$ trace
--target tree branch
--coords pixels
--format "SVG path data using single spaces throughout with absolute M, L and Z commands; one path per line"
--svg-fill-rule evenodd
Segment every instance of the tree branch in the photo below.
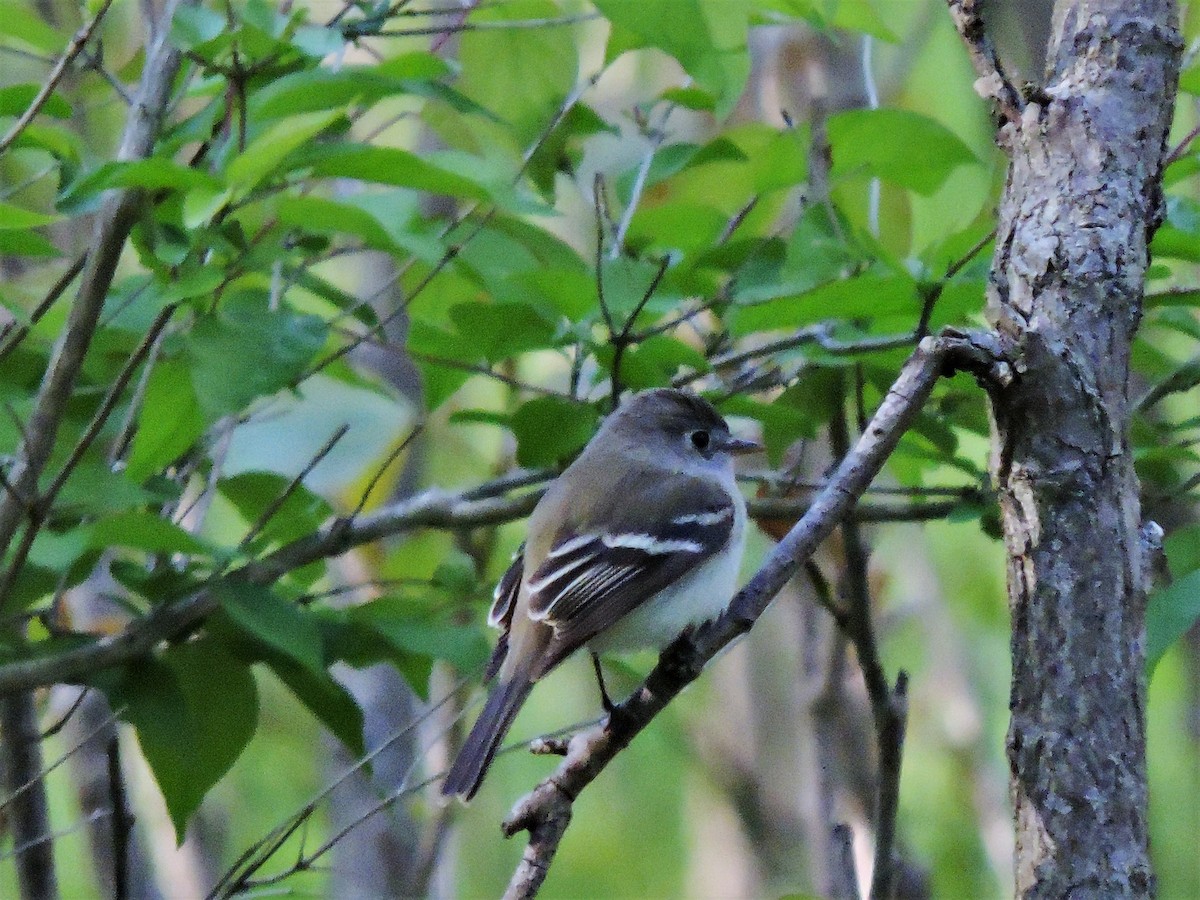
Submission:
M 9 813 L 14 848 L 24 848 L 15 858 L 22 900 L 51 900 L 58 897 L 52 842 L 43 838 L 51 833 L 48 804 L 43 780 L 40 738 L 32 693 L 23 693 L 4 699 L 0 704 L 0 733 L 3 737 L 4 763 L 3 769 L 5 794 L 13 796 Z
M 4 154 L 34 119 L 51 96 L 70 64 L 83 49 L 94 31 L 106 14 L 112 4 L 112 0 L 104 0 L 103 4 L 92 19 L 80 27 L 42 85 L 30 104 L 0 141 L 0 154 Z
M 1026 102 L 1005 73 L 990 39 L 987 35 L 984 23 L 977 8 L 977 0 L 947 0 L 951 17 L 965 44 L 978 76 L 973 88 L 982 98 L 994 100 L 1005 121 L 1018 122 Z
M 139 188 L 113 190 L 105 199 L 98 214 L 75 301 L 38 393 L 26 432 L 8 476 L 16 491 L 0 494 L 0 547 L 8 547 L 25 512 L 18 495 L 35 496 L 38 478 L 53 451 L 56 435 L 91 341 L 116 265 L 145 195 Z M 147 48 L 146 61 L 138 97 L 129 115 L 117 160 L 145 159 L 152 150 L 165 111 L 179 61 L 179 54 L 166 40 L 166 31 L 178 0 L 169 0 L 163 15 L 164 27 L 160 29 L 155 42 Z
M 576 736 L 569 744 L 568 754 L 557 770 L 517 803 L 502 829 L 508 837 L 525 830 L 530 834 L 529 845 L 510 882 L 506 898 L 534 897 L 553 859 L 576 797 L 685 686 L 698 677 L 709 660 L 752 626 L 786 582 L 845 517 L 890 456 L 901 437 L 923 407 L 940 377 L 961 368 L 991 382 L 1008 383 L 1013 376 L 1004 349 L 996 336 L 948 332 L 937 338 L 925 338 L 906 364 L 853 450 L 845 457 L 823 491 L 817 495 L 806 513 L 769 555 L 755 576 L 736 594 L 726 614 L 668 647 L 647 679 L 616 711 L 603 726 Z

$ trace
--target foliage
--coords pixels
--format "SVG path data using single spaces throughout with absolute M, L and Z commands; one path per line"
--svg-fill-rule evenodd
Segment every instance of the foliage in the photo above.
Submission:
M 353 3 L 325 20 L 321 8 L 246 2 L 179 6 L 168 39 L 183 56 L 169 116 L 146 159 L 119 159 L 111 152 L 113 88 L 93 69 L 63 83 L 1 156 L 0 249 L 6 270 L 0 298 L 11 317 L 0 340 L 0 472 L 12 473 L 75 296 L 53 285 L 89 247 L 88 223 L 114 191 L 138 191 L 139 209 L 80 371 L 55 427 L 53 450 L 0 575 L 0 665 L 64 654 L 107 637 L 64 616 L 64 595 L 104 572 L 127 629 L 201 594 L 214 600 L 213 614 L 160 642 L 149 656 L 84 675 L 135 729 L 179 837 L 206 795 L 234 765 L 258 728 L 261 674 L 267 671 L 355 753 L 363 752 L 361 711 L 329 667 L 393 663 L 423 697 L 435 663 L 477 675 L 486 654 L 481 610 L 513 541 L 490 533 L 454 544 L 410 536 L 376 561 L 387 586 L 349 607 L 336 595 L 335 548 L 268 576 L 262 565 L 331 525 L 368 515 L 386 493 L 388 453 L 414 432 L 436 450 L 424 476 L 433 485 L 474 480 L 512 465 L 555 468 L 580 449 L 619 389 L 690 383 L 762 430 L 772 465 L 791 447 L 874 405 L 923 333 L 981 320 L 998 168 L 983 107 L 959 98 L 965 116 L 940 120 L 915 101 L 833 114 L 823 123 L 833 167 L 811 173 L 820 128 L 746 121 L 733 113 L 750 75 L 749 28 L 794 23 L 897 42 L 912 16 L 880 14 L 870 3 L 793 0 L 595 0 L 594 5 L 521 0 L 482 4 L 451 55 L 398 7 Z M 1132 432 L 1147 503 L 1189 498 L 1197 479 L 1195 398 L 1200 208 L 1191 196 L 1200 153 L 1185 150 L 1168 171 L 1168 219 L 1158 235 L 1135 366 L 1146 391 Z M 956 528 L 994 533 L 987 494 L 983 398 L 969 384 L 946 383 L 888 468 L 897 487 L 961 486 Z M 1190 528 L 1169 539 L 1176 583 L 1152 600 L 1148 641 L 1154 662 L 1199 615 L 1200 532 Z M 132 8 L 115 7 L 103 24 L 105 62 L 120 81 L 135 82 L 145 63 Z M 8 50 L 48 55 L 60 52 L 69 29 L 50 28 L 21 0 L 2 0 Z M 406 396 L 347 352 L 393 342 L 420 371 L 421 397 Z M 6 129 L 34 98 L 45 70 L 27 61 L 5 68 L 0 110 Z M 368 298 L 357 260 L 380 253 L 395 270 L 394 281 Z

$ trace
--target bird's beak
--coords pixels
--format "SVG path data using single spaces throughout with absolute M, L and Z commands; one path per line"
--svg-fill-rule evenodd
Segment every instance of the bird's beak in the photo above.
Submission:
M 755 441 L 731 436 L 723 442 L 722 449 L 732 455 L 743 455 L 763 450 L 763 445 Z

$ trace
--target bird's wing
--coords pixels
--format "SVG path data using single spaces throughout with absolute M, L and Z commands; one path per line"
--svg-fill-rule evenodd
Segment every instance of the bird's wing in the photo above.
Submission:
M 513 557 L 512 562 L 496 586 L 493 596 L 493 601 L 488 617 L 489 626 L 506 630 L 510 627 L 513 613 L 520 590 L 523 571 L 525 546 L 523 542 Z
M 723 489 L 698 486 L 689 499 L 688 512 L 635 531 L 618 529 L 608 533 L 560 534 L 536 570 L 527 579 L 530 618 L 554 627 L 554 658 L 546 660 L 546 669 L 721 550 L 729 541 L 736 513 L 733 500 Z
M 514 556 L 510 565 L 496 586 L 493 596 L 493 603 L 488 614 L 488 624 L 501 630 L 501 635 L 485 669 L 483 680 L 486 684 L 497 674 L 507 654 L 512 620 L 520 590 L 523 573 L 525 545 L 523 543 Z

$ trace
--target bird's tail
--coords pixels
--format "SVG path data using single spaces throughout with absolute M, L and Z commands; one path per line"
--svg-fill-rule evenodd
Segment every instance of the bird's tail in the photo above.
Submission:
M 500 682 L 493 691 L 460 750 L 441 787 L 441 792 L 444 797 L 460 796 L 465 803 L 474 796 L 482 782 L 501 742 L 534 684 L 525 673 L 517 672 L 508 680 Z

